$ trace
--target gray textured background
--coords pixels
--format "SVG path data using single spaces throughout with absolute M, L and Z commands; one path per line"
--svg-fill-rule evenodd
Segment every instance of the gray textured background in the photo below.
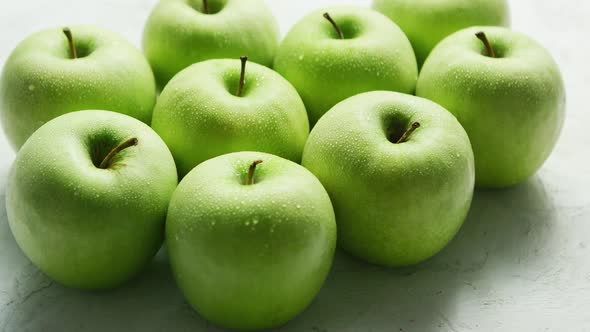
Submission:
M 477 191 L 467 223 L 450 246 L 432 260 L 415 268 L 392 270 L 371 266 L 339 253 L 327 283 L 311 307 L 280 331 L 590 331 L 590 176 L 589 157 L 590 135 L 587 99 L 590 92 L 590 54 L 588 44 L 590 1 L 511 0 L 514 29 L 530 34 L 550 49 L 562 68 L 568 91 L 568 116 L 563 134 L 555 153 L 535 177 L 515 188 L 501 191 Z M 50 281 L 25 258 L 14 241 L 7 224 L 4 204 L 0 204 L 0 331 L 217 331 L 190 309 L 173 283 L 165 255 L 161 253 L 145 273 L 129 285 L 110 292 L 88 293 L 64 288 Z M 143 25 L 156 0 L 27 0 L 13 1 L 1 0 L 0 5 L 0 63 L 4 63 L 11 50 L 28 34 L 47 27 L 80 24 L 95 24 L 115 30 L 139 46 Z M 302 1 L 272 0 L 270 4 L 280 21 L 283 33 L 310 9 L 340 3 L 368 5 L 369 1 L 338 0 Z M 4 201 L 6 175 L 15 155 L 0 136 L 0 201 Z

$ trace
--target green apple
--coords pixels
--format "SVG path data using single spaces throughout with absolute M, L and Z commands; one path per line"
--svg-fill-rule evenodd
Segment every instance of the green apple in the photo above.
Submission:
M 510 21 L 509 5 L 507 0 L 373 0 L 373 8 L 387 16 L 400 26 L 411 42 L 417 57 L 419 66 L 423 64 L 431 50 L 445 37 L 459 30 L 477 25 L 509 26 Z
M 78 26 L 71 29 L 50 29 L 32 35 L 20 43 L 6 61 L 0 81 L 0 117 L 6 136 L 13 147 L 18 150 L 32 133 L 49 120 L 66 113 L 87 109 L 105 109 L 129 115 L 147 123 L 151 120 L 152 111 L 156 100 L 155 81 L 149 65 L 139 50 L 113 32 L 90 26 Z
M 331 267 L 336 243 L 336 223 L 330 199 L 320 182 L 302 166 L 273 155 L 257 152 L 238 152 L 217 157 L 200 164 L 183 179 L 174 193 L 169 207 L 166 228 L 166 240 L 172 269 L 178 285 L 191 305 L 208 320 L 225 327 L 242 330 L 253 330 L 278 327 L 291 319 L 307 307 L 320 289 Z
M 279 27 L 264 0 L 161 0 L 150 16 L 145 28 L 143 42 L 145 53 L 155 73 L 159 85 L 162 89 L 174 75 L 194 63 L 210 59 L 229 58 L 236 58 L 247 53 L 252 61 L 267 66 L 271 65 L 279 41 Z
M 335 7 L 311 13 L 294 26 L 280 46 L 273 67 L 294 85 L 304 101 L 312 126 L 327 111 L 337 103 L 359 93 L 375 90 L 387 90 L 413 94 L 418 74 L 416 60 L 410 42 L 400 29 L 384 16 L 372 10 L 355 7 Z
M 296 162 L 300 162 L 304 145 L 309 133 L 309 126 L 305 107 L 295 89 L 280 75 L 268 68 L 254 63 L 249 63 L 246 69 L 246 58 L 242 56 L 242 64 L 237 60 L 226 59 L 210 60 L 195 64 L 179 73 L 164 89 L 155 108 L 152 123 L 152 127 L 165 141 L 173 153 L 181 176 L 186 174 L 199 163 L 209 159 L 226 153 L 251 150 L 271 153 Z
M 487 187 L 506 187 L 520 183 L 535 173 L 552 152 L 561 130 L 565 114 L 565 95 L 564 86 L 559 69 L 552 57 L 543 47 L 529 37 L 505 28 L 493 27 L 473 27 L 451 35 L 436 47 L 424 65 L 418 84 L 417 94 L 440 104 L 454 114 L 467 132 L 473 145 L 476 169 L 476 186 Z
M 81 111 L 63 115 L 48 122 L 35 132 L 18 153 L 9 177 L 6 194 L 6 208 L 10 227 L 19 246 L 34 264 L 51 278 L 66 286 L 85 289 L 103 289 L 117 286 L 133 277 L 144 268 L 161 246 L 164 235 L 164 225 L 168 203 L 177 184 L 177 176 L 173 159 L 165 144 L 146 124 L 128 116 L 108 111 Z
M 322 117 L 311 133 L 303 153 L 303 165 L 316 175 L 328 192 L 333 203 L 338 225 L 338 245 L 346 251 L 371 263 L 388 266 L 405 266 L 419 263 L 439 252 L 454 236 L 464 221 L 470 207 L 474 185 L 474 160 L 468 136 L 457 120 L 447 110 L 432 102 L 421 98 L 393 92 L 378 91 L 357 95 L 338 104 Z

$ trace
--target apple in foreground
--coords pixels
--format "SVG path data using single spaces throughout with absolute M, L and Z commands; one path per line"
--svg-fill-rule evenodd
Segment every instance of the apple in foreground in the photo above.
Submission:
M 144 33 L 143 42 L 145 53 L 154 71 L 160 88 L 163 88 L 174 75 L 194 63 L 210 59 L 229 58 L 237 58 L 245 54 L 253 61 L 266 66 L 271 66 L 278 44 L 279 36 L 278 24 L 264 0 L 161 0 L 155 8 L 147 21 Z
M 419 66 L 423 64 L 431 50 L 445 37 L 459 30 L 477 25 L 508 26 L 510 21 L 508 0 L 387 0 L 373 0 L 373 8 L 387 16 L 400 26 L 411 42 L 417 57 Z
M 388 266 L 405 266 L 419 263 L 434 255 L 447 245 L 462 225 L 470 207 L 474 185 L 474 166 L 473 155 L 468 137 L 459 123 L 447 110 L 430 101 L 401 93 L 379 91 L 361 94 L 345 100 L 334 107 L 319 121 L 311 133 L 303 153 L 303 165 L 316 175 L 328 192 L 333 203 L 338 225 L 338 244 L 342 249 L 371 263 Z
M 162 244 L 167 206 L 177 183 L 177 176 L 173 159 L 164 142 L 145 124 L 128 116 L 113 112 L 101 111 L 81 111 L 67 114 L 50 121 L 33 134 L 18 153 L 9 176 L 6 195 L 6 206 L 9 224 L 17 243 L 31 261 L 51 278 L 66 286 L 85 289 L 103 289 L 117 286 L 138 274 L 152 258 Z
M 152 126 L 168 145 L 174 156 L 181 176 L 185 175 L 194 167 L 204 161 L 226 153 L 242 151 L 258 151 L 271 153 L 296 162 L 300 162 L 304 145 L 309 133 L 308 119 L 304 104 L 292 85 L 278 74 L 266 67 L 253 63 L 246 64 L 247 57 L 242 57 L 241 62 L 237 59 L 210 60 L 195 64 L 181 72 L 169 83 L 160 96 L 154 111 Z
M 336 227 L 333 209 L 328 195 L 318 180 L 302 166 L 273 155 L 257 152 L 238 152 L 217 157 L 200 164 L 181 181 L 170 202 L 166 227 L 166 240 L 172 269 L 178 285 L 193 308 L 208 320 L 225 327 L 242 330 L 254 330 L 277 327 L 287 322 L 306 308 L 316 295 L 324 282 L 332 263 L 336 242 Z
M 295 25 L 287 35 L 278 50 L 274 65 L 275 70 L 293 84 L 301 96 L 307 109 L 311 124 L 314 125 L 322 115 L 337 103 L 359 93 L 375 90 L 387 90 L 413 94 L 418 74 L 415 56 L 410 43 L 398 26 L 391 22 L 388 18 L 373 10 L 356 7 L 333 7 L 328 9 L 311 13 Z
M 425 64 L 418 82 L 417 95 L 437 102 L 455 115 L 469 135 L 475 156 L 476 174 L 476 187 L 506 187 L 521 183 L 536 172 L 550 155 L 558 139 L 565 118 L 565 88 L 558 66 L 545 48 L 527 36 L 505 28 L 493 27 L 473 27 L 451 35 L 435 48 Z
M 106 109 L 128 115 L 147 123 L 151 120 L 152 110 L 156 100 L 156 90 L 154 77 L 148 63 L 139 50 L 113 32 L 90 26 L 77 26 L 70 28 L 53 28 L 32 35 L 20 43 L 12 53 L 5 64 L 0 81 L 0 119 L 9 142 L 15 150 L 19 149 L 33 132 L 49 120 L 66 113 L 88 109 Z

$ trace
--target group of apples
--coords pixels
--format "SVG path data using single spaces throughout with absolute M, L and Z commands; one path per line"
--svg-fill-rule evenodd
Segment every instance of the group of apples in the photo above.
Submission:
M 454 237 L 468 213 L 475 186 L 502 188 L 520 183 L 536 172 L 552 151 L 564 121 L 565 93 L 559 70 L 549 53 L 535 41 L 507 28 L 509 12 L 506 0 L 374 0 L 373 8 L 335 7 L 313 12 L 296 24 L 279 46 L 278 25 L 263 0 L 163 0 L 156 6 L 145 27 L 144 55 L 114 33 L 88 26 L 45 30 L 23 40 L 6 62 L 0 82 L 0 113 L 5 135 L 18 153 L 7 184 L 6 205 L 10 227 L 22 251 L 48 276 L 67 286 L 92 290 L 116 287 L 140 273 L 159 249 L 165 236 L 175 280 L 190 303 L 204 318 L 226 327 L 247 330 L 276 327 L 295 317 L 313 300 L 330 270 L 336 245 L 369 262 L 386 266 L 416 265 L 437 253 Z

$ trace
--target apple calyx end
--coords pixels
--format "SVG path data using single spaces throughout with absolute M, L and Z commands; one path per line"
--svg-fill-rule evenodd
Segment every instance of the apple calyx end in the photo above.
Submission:
M 241 63 L 241 69 L 240 78 L 237 91 L 236 96 L 241 97 L 245 83 L 245 71 L 246 65 L 248 58 L 247 56 L 242 56 L 240 57 Z
M 399 138 L 395 144 L 399 144 L 405 142 L 412 133 L 421 126 L 419 122 L 414 122 L 409 129 L 405 131 L 403 135 Z
M 336 31 L 339 37 L 339 39 L 344 39 L 344 35 L 342 31 L 335 21 L 332 18 L 329 14 L 330 13 L 325 12 L 323 15 L 323 17 L 329 21 L 332 25 Z
M 264 162 L 261 160 L 257 160 L 253 161 L 249 168 L 247 178 L 246 185 L 253 185 L 254 183 L 254 175 L 257 165 L 258 165 Z
M 69 27 L 66 27 L 62 28 L 62 31 L 65 35 L 67 39 L 69 44 L 70 52 L 71 59 L 75 59 L 78 58 L 74 40 L 73 35 L 70 28 Z
M 475 35 L 478 39 L 482 41 L 485 47 L 486 47 L 487 55 L 492 58 L 496 58 L 496 55 L 494 49 L 491 44 L 485 33 L 482 31 L 480 31 L 475 34 Z
M 130 138 L 117 146 L 110 151 L 104 159 L 103 159 L 98 168 L 102 169 L 106 169 L 111 166 L 111 162 L 115 155 L 119 153 L 119 152 L 132 146 L 136 146 L 138 143 L 138 139 L 136 138 Z

